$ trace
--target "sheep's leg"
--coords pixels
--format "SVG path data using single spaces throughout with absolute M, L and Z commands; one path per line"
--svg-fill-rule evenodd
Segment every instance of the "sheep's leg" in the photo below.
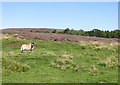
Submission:
M 23 53 L 23 48 L 21 46 L 21 53 Z
M 23 50 L 20 52 L 23 53 Z
M 23 50 L 21 50 L 21 53 L 23 53 Z
M 30 54 L 32 51 L 32 49 L 30 49 Z

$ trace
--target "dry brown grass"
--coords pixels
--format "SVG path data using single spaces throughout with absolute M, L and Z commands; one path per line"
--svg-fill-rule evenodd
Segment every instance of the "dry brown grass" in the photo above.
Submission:
M 114 56 L 109 56 L 111 57 L 107 57 L 107 58 L 103 60 L 104 59 L 100 59 L 98 64 L 105 67 L 105 69 L 110 69 L 118 66 L 118 58 Z
M 53 52 L 51 51 L 47 51 L 40 53 L 44 56 L 48 55 L 55 56 L 57 55 Z
M 11 51 L 7 54 L 10 56 L 15 56 L 16 54 L 15 55 L 14 51 Z
M 99 71 L 95 65 L 92 65 L 89 69 L 90 74 L 94 76 L 98 74 L 99 72 Z
M 1 36 L 3 37 L 1 38 L 8 39 L 12 37 L 7 34 L 2 34 Z
M 51 65 L 56 68 L 58 68 L 62 70 L 73 69 L 71 70 L 78 71 L 79 70 L 79 66 L 73 62 L 72 58 L 74 57 L 72 56 L 67 54 L 63 54 L 63 55 L 56 59 L 55 61 L 51 62 Z
M 14 39 L 15 38 L 19 40 L 26 40 L 24 39 L 23 39 L 16 37 L 18 34 L 11 34 L 13 35 L 7 34 L 0 34 L 0 36 L 3 36 L 0 38 L 5 39 L 9 39 L 7 40 L 12 39 Z
M 95 46 L 101 48 L 107 48 L 109 45 L 111 47 L 118 46 L 118 42 L 106 43 L 94 41 L 89 42 L 83 41 L 78 42 L 81 43 L 79 44 L 85 46 L 90 45 Z

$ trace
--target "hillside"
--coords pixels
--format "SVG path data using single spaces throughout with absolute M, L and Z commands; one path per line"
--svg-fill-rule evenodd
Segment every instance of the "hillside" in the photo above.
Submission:
M 118 83 L 118 44 L 117 39 L 112 39 L 100 38 L 83 36 L 71 35 L 60 34 L 48 33 L 40 33 L 23 31 L 19 31 L 7 29 L 8 30 L 2 30 L 3 33 L 2 36 L 2 79 L 3 83 Z M 22 54 L 20 51 L 21 44 L 30 43 L 32 42 L 36 43 L 35 44 L 35 48 L 30 54 L 30 51 L 24 51 Z M 53 40 L 51 40 L 50 41 L 52 35 Z M 66 39 L 70 39 L 72 41 L 70 41 Z M 75 41 L 78 40 L 78 42 Z
M 52 32 L 53 30 L 57 30 L 58 32 L 63 31 L 63 29 L 59 29 L 47 28 L 8 28 L 5 30 L 9 30 L 20 31 L 28 31 L 26 32 L 30 31 L 29 32 L 32 30 L 33 31 L 47 31 Z

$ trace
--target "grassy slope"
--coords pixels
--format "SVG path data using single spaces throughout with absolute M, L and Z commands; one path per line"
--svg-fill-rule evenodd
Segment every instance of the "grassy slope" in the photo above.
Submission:
M 75 83 L 73 82 L 80 83 L 95 83 L 101 81 L 105 81 L 111 83 L 117 83 L 118 81 L 118 70 L 117 63 L 118 59 L 117 52 L 118 51 L 117 46 L 97 43 L 86 43 L 84 42 L 80 43 L 60 42 L 50 41 L 30 40 L 17 39 L 12 37 L 3 35 L 2 48 L 3 62 L 4 60 L 3 64 L 3 82 L 6 83 Z M 20 53 L 20 48 L 21 44 L 25 43 L 29 43 L 34 41 L 35 45 L 35 49 L 31 52 L 33 53 L 29 53 L 29 51 L 24 51 L 24 53 Z M 63 58 L 68 59 L 68 62 L 72 61 L 76 67 L 72 67 L 73 65 L 72 63 L 68 64 L 70 67 L 65 69 L 58 66 L 68 67 L 67 66 L 67 63 L 62 65 L 61 65 L 56 61 L 64 62 Z M 17 64 L 17 65 L 21 70 L 23 68 L 21 67 L 26 65 L 26 69 L 28 67 L 30 69 L 24 72 L 20 72 L 14 69 L 9 70 L 10 68 L 14 68 L 13 64 Z M 4 68 L 6 65 L 6 61 L 9 65 L 6 66 L 9 68 Z M 71 57 L 71 59 L 69 58 L 64 58 L 66 57 Z M 77 71 L 73 69 L 77 68 Z M 54 65 L 52 64 L 54 61 Z M 14 63 L 12 64 L 13 61 Z

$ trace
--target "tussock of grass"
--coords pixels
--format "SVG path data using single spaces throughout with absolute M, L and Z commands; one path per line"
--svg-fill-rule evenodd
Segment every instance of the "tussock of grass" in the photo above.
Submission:
M 45 51 L 47 52 L 42 52 L 41 55 L 46 56 L 47 55 L 56 56 L 56 54 L 54 52 L 50 51 Z
M 96 76 L 99 72 L 99 70 L 97 69 L 95 65 L 92 65 L 89 69 L 90 74 L 94 76 Z
M 2 66 L 4 73 L 4 75 L 8 75 L 8 73 L 17 72 L 23 72 L 28 71 L 30 67 L 29 66 L 18 62 L 14 60 L 2 59 Z
M 118 46 L 118 42 L 110 43 L 111 44 L 107 43 L 99 42 L 95 41 L 91 42 L 80 41 L 80 45 L 87 46 L 91 46 L 93 48 L 94 47 L 95 48 L 104 49 L 102 48 L 112 49 L 116 46 Z
M 12 51 L 11 50 L 8 54 L 8 56 L 15 56 L 16 54 Z
M 71 70 L 78 71 L 79 70 L 79 66 L 74 63 L 72 59 L 73 57 L 69 55 L 65 54 L 59 57 L 59 58 L 52 62 L 51 63 L 52 66 L 56 68 L 58 68 L 62 70 L 73 69 Z
M 98 64 L 105 67 L 105 69 L 110 69 L 118 66 L 118 58 L 117 58 L 114 56 L 109 56 L 111 57 L 107 57 L 107 58 L 103 60 L 104 59 L 100 59 Z
M 12 37 L 7 34 L 2 34 L 2 38 L 7 39 L 11 38 Z
M 7 34 L 2 34 L 2 38 L 5 39 L 9 39 L 13 38 L 19 34 L 11 34 L 13 35 Z

